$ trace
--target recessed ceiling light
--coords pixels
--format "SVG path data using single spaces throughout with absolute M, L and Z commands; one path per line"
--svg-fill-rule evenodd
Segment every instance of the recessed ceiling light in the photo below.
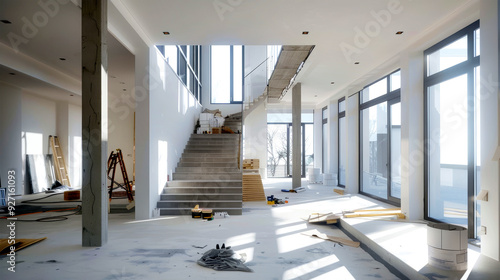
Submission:
M 70 96 L 75 96 L 72 94 L 70 94 Z
M 63 57 L 60 57 L 59 60 L 64 61 L 67 59 Z
M 302 34 L 304 35 L 308 35 L 309 33 L 309 31 L 303 31 Z
M 126 89 L 123 89 L 123 91 L 126 91 Z
M 397 30 L 396 35 L 400 35 L 403 34 L 403 31 L 398 31 Z
M 125 84 L 125 82 L 118 82 L 121 84 Z
M 164 31 L 163 34 L 166 35 L 170 35 L 170 32 L 166 31 Z
M 315 98 L 319 96 L 318 95 L 314 95 Z
M 11 24 L 13 23 L 8 20 L 0 20 L 0 22 L 4 23 L 5 24 Z
M 331 82 L 332 85 L 336 83 L 335 82 Z
M 17 75 L 15 73 L 11 72 L 10 71 L 9 75 Z
M 115 77 L 117 76 L 110 75 L 109 77 L 113 79 L 117 78 Z
M 361 63 L 360 62 L 356 62 L 353 64 L 357 65 Z

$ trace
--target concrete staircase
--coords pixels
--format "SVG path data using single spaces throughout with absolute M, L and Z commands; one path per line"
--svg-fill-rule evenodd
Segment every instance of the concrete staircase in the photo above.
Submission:
M 267 101 L 267 87 L 265 92 L 258 97 L 249 102 L 244 102 L 244 107 L 243 116 L 245 117 L 250 114 L 253 110 L 266 101 Z
M 173 180 L 168 182 L 157 205 L 160 210 L 160 215 L 191 215 L 191 209 L 198 204 L 200 208 L 209 208 L 216 212 L 227 212 L 231 215 L 242 215 L 242 173 L 238 168 L 238 158 L 240 139 L 240 134 L 193 134 L 187 144 L 173 176 Z M 241 119 L 239 126 L 241 131 Z

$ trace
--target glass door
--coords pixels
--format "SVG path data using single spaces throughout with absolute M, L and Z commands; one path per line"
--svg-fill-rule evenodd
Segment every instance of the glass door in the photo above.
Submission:
M 401 104 L 399 99 L 394 99 L 396 100 L 389 101 L 389 113 L 390 127 L 389 131 L 390 139 L 389 147 L 390 153 L 390 179 L 389 200 L 400 201 L 401 197 Z

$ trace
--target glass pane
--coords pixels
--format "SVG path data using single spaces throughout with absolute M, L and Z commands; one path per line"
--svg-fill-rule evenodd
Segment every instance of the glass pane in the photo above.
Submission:
M 362 191 L 382 198 L 387 199 L 387 151 L 388 144 L 387 125 L 387 103 L 385 102 L 363 110 L 361 115 L 362 135 L 361 141 L 362 145 L 361 157 L 362 165 Z
M 346 173 L 345 175 L 346 167 L 346 156 L 347 154 L 345 137 L 346 133 L 345 128 L 346 130 L 346 118 L 344 117 L 339 119 L 339 136 L 338 134 L 339 140 L 339 175 L 338 173 L 339 184 L 345 186 L 346 182 Z
M 476 126 L 475 139 L 476 145 L 475 149 L 476 161 L 476 182 L 475 187 L 476 197 L 481 190 L 481 182 L 480 178 L 481 172 L 481 140 L 480 111 L 481 107 L 480 91 L 480 67 L 476 67 L 475 70 L 475 111 L 475 122 Z M 481 224 L 481 202 L 475 201 L 475 206 L 476 228 L 476 233 L 477 238 L 481 238 L 477 234 L 480 230 Z
M 166 45 L 165 48 L 165 58 L 166 58 L 169 65 L 173 70 L 176 74 L 177 72 L 177 56 L 178 52 L 177 50 L 177 46 L 173 45 Z
M 376 98 L 385 94 L 387 94 L 387 78 L 385 78 L 381 80 L 366 88 L 362 90 L 362 94 L 361 103 L 364 103 L 371 100 Z
M 179 53 L 178 58 L 178 70 L 177 72 L 179 77 L 183 83 L 187 86 L 187 63 L 185 57 Z
M 462 75 L 428 88 L 429 106 L 428 111 L 429 125 L 429 149 L 428 154 L 429 190 L 429 216 L 440 221 L 467 226 L 467 175 L 468 153 L 467 102 L 467 75 Z
M 292 121 L 292 114 L 290 113 L 268 113 L 267 116 L 267 122 L 270 123 L 291 123 Z M 310 113 L 302 113 L 301 116 L 301 122 L 304 123 L 313 123 L 314 114 Z
M 428 70 L 427 72 L 429 76 L 458 64 L 467 60 L 467 35 L 431 54 L 427 56 L 428 66 Z
M 390 80 L 390 90 L 391 92 L 395 90 L 400 89 L 401 85 L 401 71 L 399 71 L 392 74 L 391 73 Z
M 268 143 L 267 147 L 268 153 L 268 158 L 267 167 L 268 177 L 283 177 L 287 176 L 286 170 L 287 156 L 287 124 L 268 124 L 268 133 L 267 137 Z
M 243 73 L 243 63 L 242 46 L 233 46 L 233 101 L 237 102 L 241 102 L 242 100 L 242 89 L 243 83 L 242 85 Z
M 211 72 L 212 76 L 211 83 L 211 103 L 230 103 L 230 46 L 211 46 Z
M 328 161 L 327 163 L 328 157 L 327 159 L 328 153 L 327 154 L 328 149 L 328 138 L 329 140 L 328 133 L 328 129 L 327 131 L 328 124 L 326 123 L 322 125 L 322 173 L 329 173 L 325 170 L 328 168 Z
M 293 130 L 292 125 L 289 125 L 288 148 L 288 160 L 287 158 L 288 164 L 288 176 L 292 176 L 293 168 L 293 163 L 294 165 L 293 158 L 293 148 L 292 150 L 293 144 Z
M 305 158 L 305 169 L 307 172 L 308 168 L 313 168 L 314 166 L 314 157 L 313 134 L 314 136 L 313 129 L 313 124 L 305 124 L 305 153 L 306 151 Z
M 328 108 L 324 108 L 322 111 L 322 119 L 327 119 L 328 117 Z
M 478 29 L 474 31 L 474 45 L 475 47 L 474 52 L 474 56 L 479 56 L 480 54 L 480 29 Z
M 340 113 L 345 111 L 345 107 L 346 101 L 344 100 L 340 102 L 339 103 L 339 109 L 338 107 L 339 113 Z
M 401 103 L 398 103 L 391 105 L 391 148 L 391 186 L 390 193 L 392 197 L 401 198 Z

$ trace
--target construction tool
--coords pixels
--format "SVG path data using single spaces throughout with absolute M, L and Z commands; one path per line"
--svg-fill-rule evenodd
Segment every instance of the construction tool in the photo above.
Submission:
M 129 181 L 125 165 L 123 159 L 122 151 L 120 149 L 116 149 L 116 152 L 112 151 L 108 159 L 108 172 L 107 177 L 111 180 L 111 184 L 109 187 L 109 200 L 111 203 L 112 196 L 112 192 L 114 188 L 114 183 L 117 187 L 124 189 L 126 193 L 128 200 L 130 204 L 127 207 L 128 210 L 134 207 L 134 200 L 132 192 L 132 182 Z M 115 181 L 116 166 L 118 163 L 120 166 L 123 180 L 124 184 L 120 184 Z M 111 172 L 111 177 L 110 175 Z
M 62 150 L 58 137 L 56 136 L 49 135 L 49 140 L 50 146 L 52 150 L 54 161 L 56 178 L 61 184 L 69 187 L 71 186 L 67 169 L 64 157 Z

